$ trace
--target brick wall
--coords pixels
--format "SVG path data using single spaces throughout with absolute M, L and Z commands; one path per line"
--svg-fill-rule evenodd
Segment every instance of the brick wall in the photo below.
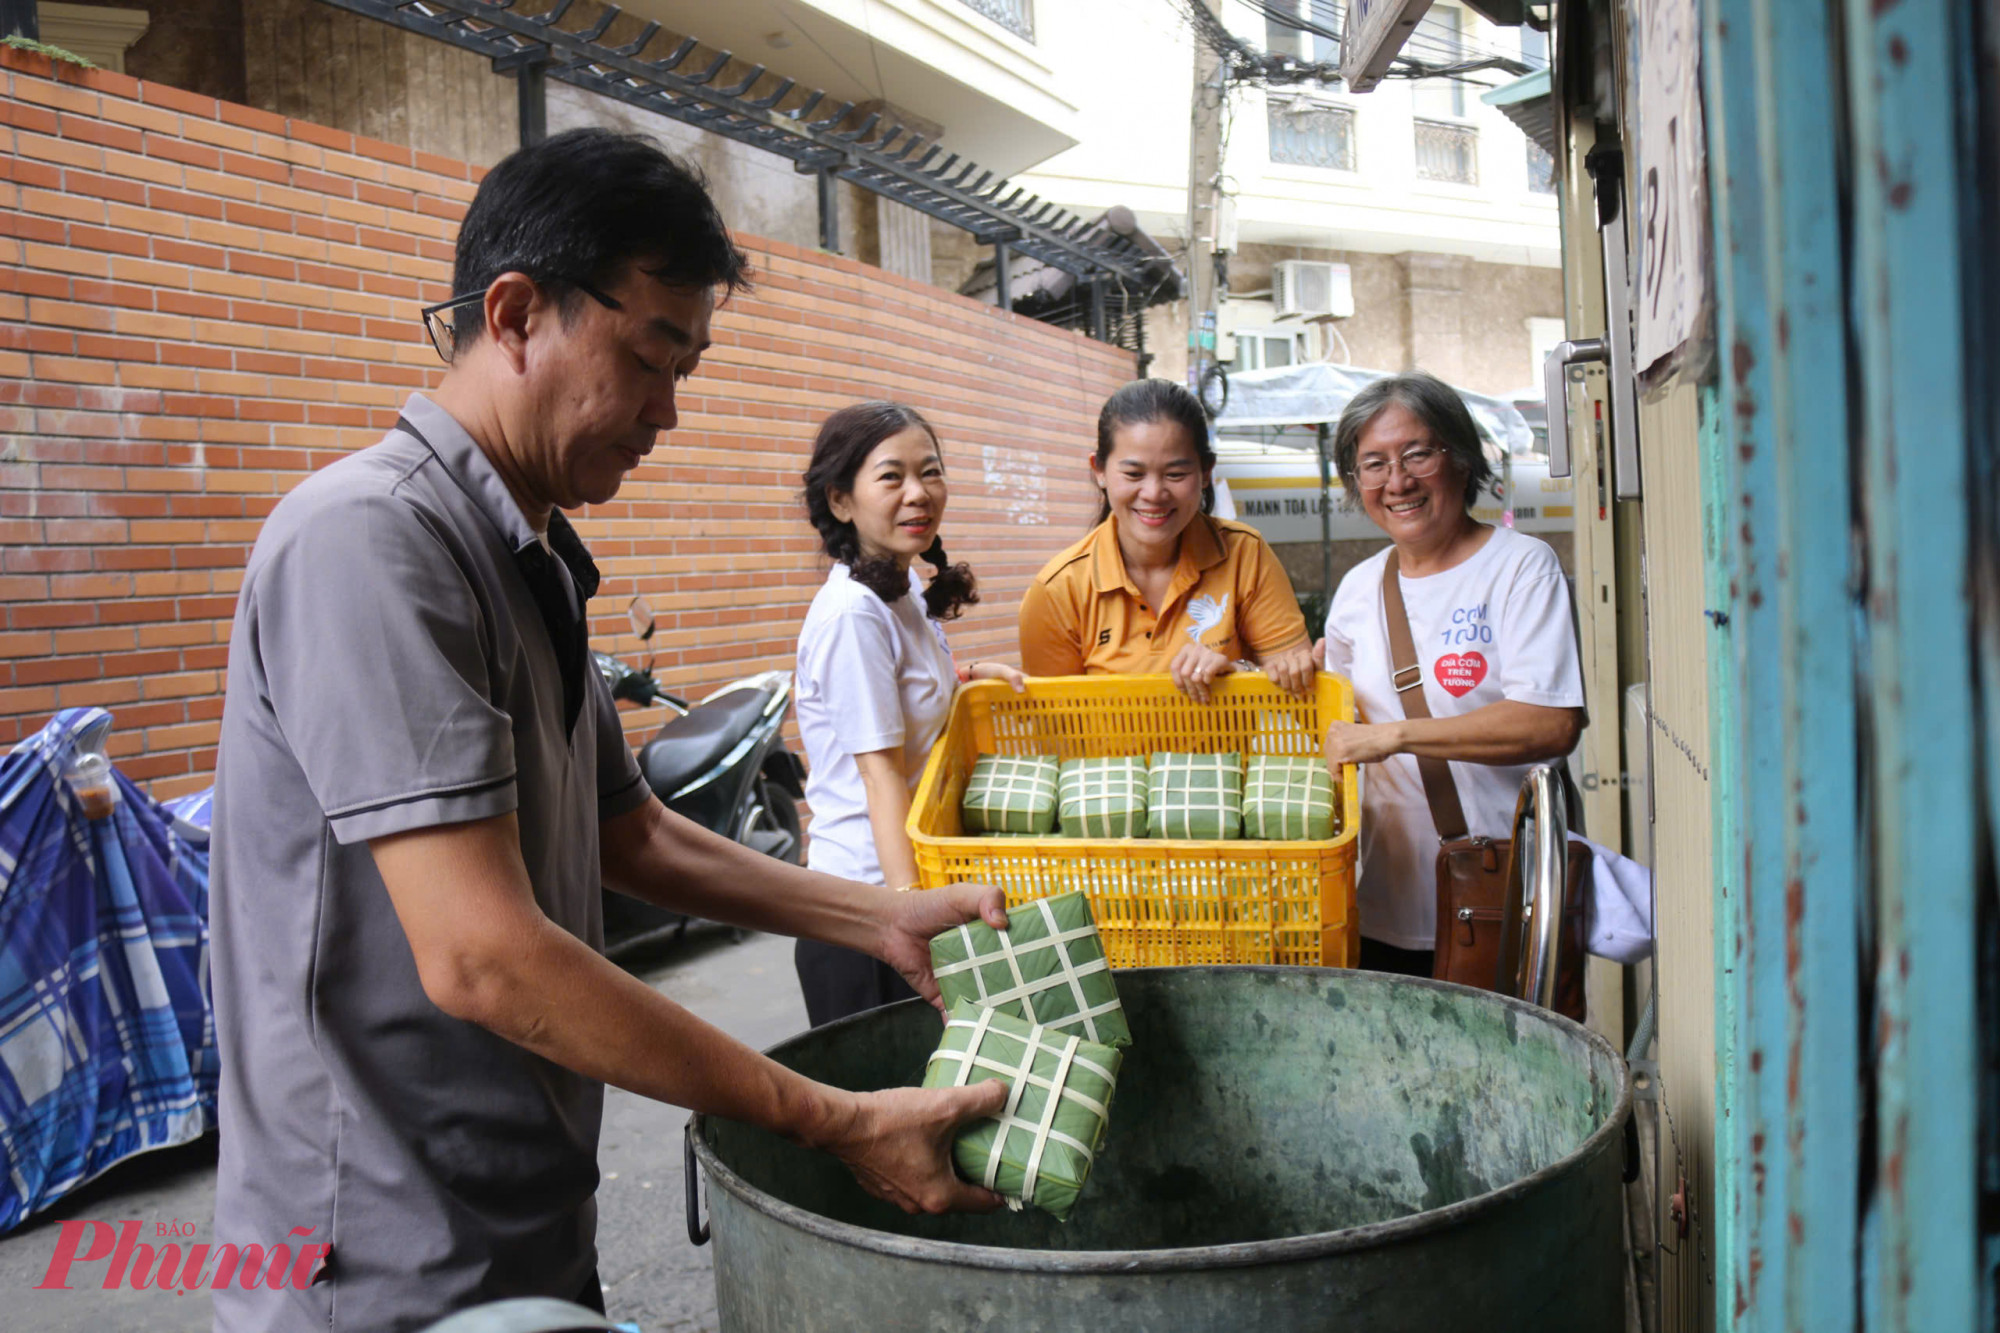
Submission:
M 419 304 L 446 296 L 453 235 L 480 173 L 465 164 L 104 72 L 54 68 L 42 58 L 0 49 L 0 623 L 0 745 L 36 730 L 56 707 L 96 703 L 115 712 L 114 758 L 163 797 L 205 785 L 213 763 L 229 625 L 241 569 L 263 516 L 306 473 L 381 436 L 406 396 L 441 374 L 414 316 Z M 919 406 L 941 430 L 954 489 L 945 538 L 981 574 L 987 600 L 952 631 L 960 655 L 1012 656 L 1012 614 L 1027 576 L 1086 527 L 1095 497 L 1084 466 L 1098 403 L 1133 371 L 1129 354 L 854 262 L 744 236 L 759 273 L 757 291 L 734 299 L 716 319 L 716 345 L 684 398 L 683 422 L 617 499 L 579 517 L 607 580 L 594 604 L 597 646 L 632 654 L 622 607 L 642 591 L 658 611 L 657 669 L 670 690 L 695 694 L 749 671 L 789 665 L 798 623 L 824 571 L 794 498 L 812 432 L 826 412 L 857 397 L 890 396 Z M 658 724 L 658 715 L 635 714 L 634 732 Z

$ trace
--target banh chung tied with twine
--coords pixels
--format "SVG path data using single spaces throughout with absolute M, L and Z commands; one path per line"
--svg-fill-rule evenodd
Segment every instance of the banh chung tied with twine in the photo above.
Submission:
M 940 1044 L 927 1062 L 922 1087 L 969 1086 L 997 1076 L 1008 1086 L 1007 1100 L 999 1115 L 975 1121 L 955 1137 L 952 1158 L 962 1176 L 1006 1197 L 1012 1209 L 1029 1203 L 1065 1221 L 1077 1201 L 1105 1135 L 1121 1057 L 1121 1051 L 962 1001 L 952 1006 Z
M 981 921 L 970 922 L 936 936 L 931 943 L 933 969 L 946 1007 L 963 1001 L 1040 1024 L 1052 1031 L 1077 1034 L 1089 1041 L 1118 1048 L 1131 1045 L 1132 1038 L 1086 896 L 1080 890 L 1039 899 L 1010 910 L 1008 930 L 999 931 Z
M 1214 754 L 1154 753 L 1149 762 L 1148 817 L 1150 835 L 1155 838 L 1213 841 L 1241 839 L 1243 765 L 1238 752 Z
M 1242 803 L 1243 838 L 1276 841 L 1332 839 L 1337 833 L 1337 802 L 1333 781 L 1324 763 L 1316 757 L 1256 755 L 1247 760 Z
M 1038 755 L 1018 756 L 981 755 L 973 767 L 961 803 L 961 819 L 967 834 L 998 833 L 1048 834 L 1055 827 L 1059 765 L 1056 758 Z
M 1109 758 L 1087 758 L 1062 761 L 1059 778 L 1058 801 L 1060 835 L 1071 838 L 1113 838 L 1147 836 L 1147 760 L 1140 755 Z

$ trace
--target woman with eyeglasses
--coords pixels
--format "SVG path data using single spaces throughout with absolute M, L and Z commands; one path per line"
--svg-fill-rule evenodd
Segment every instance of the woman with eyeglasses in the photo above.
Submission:
M 1330 606 L 1323 649 L 1325 668 L 1351 679 L 1361 721 L 1331 724 L 1326 740 L 1327 762 L 1367 764 L 1360 838 L 1362 869 L 1358 892 L 1363 968 L 1430 976 L 1435 942 L 1435 866 L 1439 843 L 1418 760 L 1445 760 L 1472 836 L 1508 838 L 1519 788 L 1529 766 L 1569 754 L 1585 725 L 1584 699 L 1568 586 L 1554 551 L 1534 536 L 1477 522 L 1469 511 L 1493 478 L 1471 415 L 1455 390 L 1429 374 L 1414 372 L 1373 382 L 1349 401 L 1332 442 L 1346 492 L 1391 539 L 1392 546 L 1347 573 Z M 1394 681 L 1387 590 L 1390 577 L 1401 595 L 1418 670 Z M 1425 707 L 1412 717 L 1397 686 L 1421 690 Z

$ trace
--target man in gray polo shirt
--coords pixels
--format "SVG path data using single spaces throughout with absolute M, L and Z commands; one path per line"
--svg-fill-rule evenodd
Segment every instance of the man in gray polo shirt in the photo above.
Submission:
M 601 1304 L 595 1272 L 595 1156 L 604 1083 L 763 1126 L 842 1157 L 869 1190 L 913 1210 L 996 1207 L 996 1197 L 955 1178 L 947 1153 L 955 1126 L 1002 1105 L 1002 1086 L 857 1095 L 808 1082 L 733 1041 L 603 959 L 599 884 L 708 918 L 821 939 L 883 956 L 932 997 L 927 937 L 975 914 L 1005 924 L 999 891 L 971 887 L 897 895 L 767 860 L 666 812 L 642 781 L 607 690 L 588 663 L 583 610 L 598 574 L 560 510 L 607 500 L 676 420 L 675 385 L 699 363 L 718 294 L 742 283 L 745 265 L 697 177 L 646 143 L 600 131 L 576 131 L 510 157 L 484 180 L 458 239 L 455 322 L 432 332 L 451 367 L 436 393 L 414 396 L 385 440 L 314 475 L 278 504 L 248 563 L 231 640 L 215 817 L 212 978 L 223 1067 L 216 1241 L 332 1247 L 314 1282 L 298 1287 L 281 1277 L 215 1292 L 218 1330 L 408 1330 L 477 1301 L 534 1293 Z

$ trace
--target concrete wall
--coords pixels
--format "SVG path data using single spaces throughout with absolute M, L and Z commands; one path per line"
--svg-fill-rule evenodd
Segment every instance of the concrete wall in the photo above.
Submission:
M 1499 395 L 1537 383 L 1527 319 L 1563 317 L 1562 275 L 1559 269 L 1485 263 L 1454 255 L 1414 252 L 1396 255 L 1246 244 L 1230 261 L 1230 289 L 1239 294 L 1269 290 L 1273 263 L 1289 258 L 1346 263 L 1351 271 L 1355 314 L 1334 324 L 1347 350 L 1315 340 L 1309 355 L 1328 347 L 1333 359 L 1360 366 L 1395 371 L 1422 368 L 1466 389 Z M 1268 317 L 1237 306 L 1240 321 L 1269 325 Z M 1184 360 L 1184 332 L 1174 347 Z
M 242 567 L 263 517 L 307 473 L 381 437 L 409 393 L 435 383 L 442 370 L 415 320 L 418 305 L 445 295 L 457 222 L 483 173 L 480 167 L 111 73 L 58 72 L 45 58 L 0 50 L 0 746 L 40 727 L 57 707 L 100 704 L 117 715 L 111 751 L 125 773 L 167 796 L 205 784 L 212 764 L 229 627 Z M 951 549 L 978 569 L 986 600 L 951 631 L 963 656 L 1011 657 L 1017 600 L 1035 569 L 1088 525 L 1096 500 L 1081 461 L 1101 399 L 1133 371 L 1129 354 L 849 260 L 740 234 L 759 277 L 717 316 L 716 345 L 682 395 L 682 423 L 614 502 L 580 512 L 579 527 L 606 575 L 591 625 L 601 648 L 636 653 L 622 607 L 642 591 L 658 611 L 657 666 L 668 689 L 696 695 L 750 671 L 789 666 L 804 609 L 825 571 L 795 498 L 811 436 L 828 411 L 860 397 L 895 397 L 920 407 L 940 429 L 952 478 Z M 656 713 L 632 713 L 634 734 L 660 724 Z

